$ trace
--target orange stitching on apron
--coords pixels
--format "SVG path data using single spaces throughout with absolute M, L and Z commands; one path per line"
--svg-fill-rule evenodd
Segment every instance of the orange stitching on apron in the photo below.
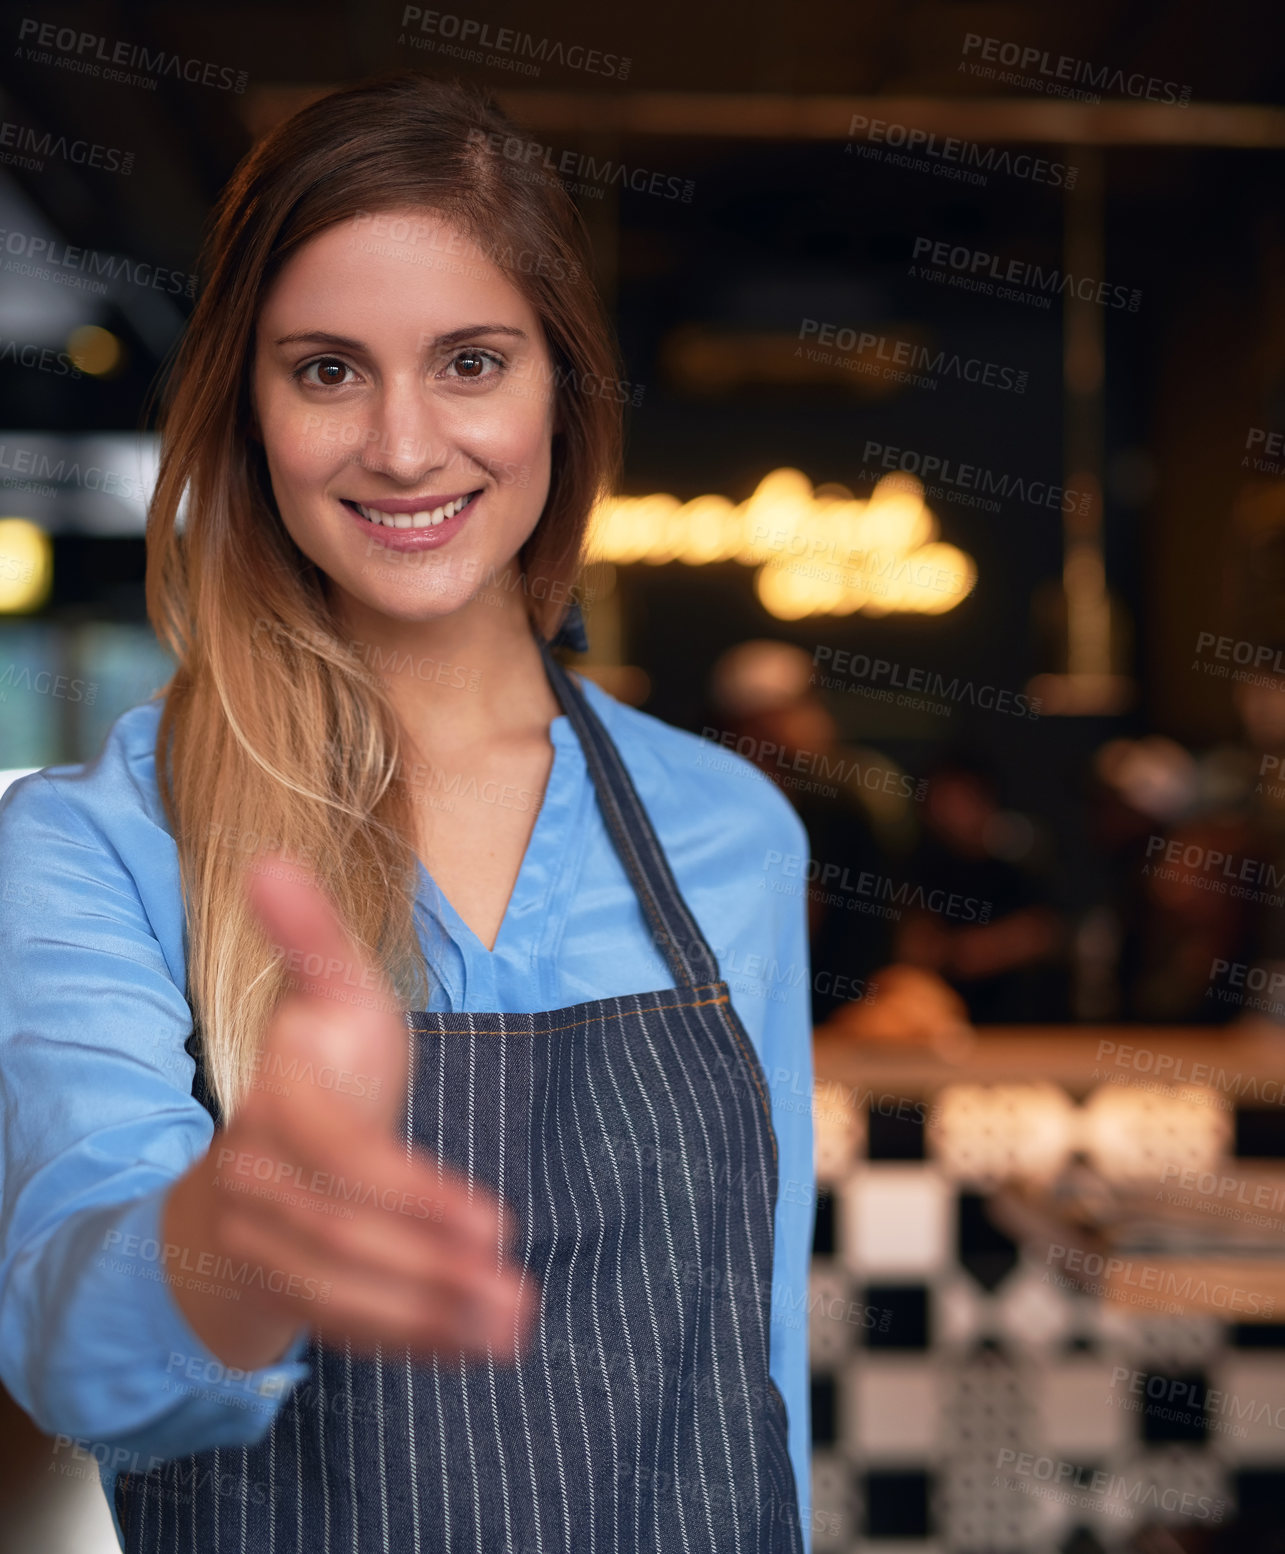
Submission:
M 749 1055 L 735 1025 L 727 1016 L 727 1007 L 730 1002 L 730 995 L 725 994 L 715 998 L 682 1003 L 653 1006 L 636 1010 L 625 1010 L 602 1014 L 548 1028 L 543 1034 L 572 1029 L 599 1021 L 605 1022 L 631 1015 L 642 1015 L 647 1013 L 699 1007 L 720 1006 L 726 1028 L 735 1040 L 758 1091 L 768 1125 L 769 1139 L 772 1145 L 774 1164 L 778 1164 L 778 1155 L 769 1102 L 759 1082 Z M 496 1029 L 473 1027 L 473 1034 L 486 1036 L 509 1035 L 514 1033 Z M 426 1032 L 420 1034 L 444 1034 L 432 1031 Z
M 727 1010 L 722 1010 L 724 1022 L 736 1041 L 757 1088 L 759 1092 L 768 1126 L 769 1139 L 772 1145 L 774 1165 L 778 1164 L 775 1134 L 771 1119 L 770 1105 L 754 1072 L 753 1065 L 733 1022 L 727 1016 Z M 728 999 L 721 999 L 718 1003 L 727 1003 Z
M 557 1026 L 549 1027 L 542 1034 L 571 1029 L 599 1021 L 606 1021 L 623 1018 L 627 1015 L 639 1015 L 676 1009 L 701 1007 L 728 1003 L 729 995 L 725 994 L 717 998 L 684 1003 L 653 1006 L 636 1010 L 625 1010 L 596 1015 Z M 473 1035 L 506 1035 L 512 1037 L 514 1032 L 496 1029 L 473 1027 Z M 431 1031 L 426 1034 L 441 1034 Z

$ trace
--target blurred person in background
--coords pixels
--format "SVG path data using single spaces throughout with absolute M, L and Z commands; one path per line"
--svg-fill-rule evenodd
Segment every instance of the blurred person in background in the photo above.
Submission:
M 1273 841 L 1271 810 L 1253 790 L 1257 758 L 1241 746 L 1221 745 L 1199 756 L 1164 736 L 1111 740 L 1095 755 L 1092 832 L 1111 864 L 1110 900 L 1095 914 L 1104 950 L 1113 941 L 1114 989 L 1107 988 L 1094 1016 L 1155 1023 L 1222 1025 L 1249 1013 L 1252 996 L 1244 986 L 1251 967 L 1271 950 L 1280 913 L 1254 897 L 1265 890 L 1259 876 L 1281 858 L 1279 833 Z M 1219 977 L 1218 968 L 1240 967 L 1240 987 Z M 1242 884 L 1243 868 L 1259 883 Z
M 1253 909 L 1207 866 L 1208 859 L 1249 857 L 1254 834 L 1241 816 L 1215 814 L 1185 820 L 1155 834 L 1159 844 L 1141 866 L 1140 908 L 1126 930 L 1122 952 L 1126 1018 L 1146 1023 L 1226 1023 L 1235 1012 L 1216 999 L 1211 973 L 1215 963 L 1248 964 Z
M 1080 1020 L 1107 1021 L 1123 1018 L 1126 1004 L 1124 949 L 1126 935 L 1143 914 L 1145 868 L 1151 836 L 1186 810 L 1189 799 L 1194 761 L 1176 742 L 1157 735 L 1136 739 L 1116 738 L 1099 747 L 1090 765 L 1085 798 L 1088 834 L 1101 874 L 1097 902 L 1084 913 L 1075 933 L 1075 1013 Z
M 1263 899 L 1253 905 L 1246 954 L 1254 980 L 1266 977 L 1265 996 L 1248 995 L 1238 1018 L 1273 1037 L 1285 1031 L 1285 911 L 1276 899 L 1285 893 L 1285 677 L 1261 676 L 1234 684 L 1233 701 L 1242 724 L 1246 744 L 1244 772 L 1247 817 L 1253 833 L 1254 856 L 1266 865 Z M 1285 643 L 1271 643 L 1275 660 L 1284 655 Z M 1235 994 L 1234 986 L 1224 991 Z
M 905 866 L 910 887 L 894 937 L 897 960 L 935 972 L 962 997 L 972 1024 L 1058 1021 L 1066 1018 L 1066 979 L 1062 956 L 1066 935 L 1060 915 L 1050 906 L 1048 886 L 1030 860 L 1036 831 L 1026 817 L 1000 809 L 995 780 L 982 763 L 959 752 L 939 759 L 929 777 L 924 813 L 924 835 Z
M 754 763 L 782 789 L 800 816 L 808 833 L 811 859 L 850 871 L 886 874 L 892 857 L 913 837 L 914 781 L 879 750 L 841 743 L 838 725 L 825 701 L 812 686 L 813 659 L 802 648 L 778 641 L 753 639 L 729 650 L 716 661 L 709 680 L 708 701 L 714 723 L 704 733 Z M 884 918 L 854 910 L 832 899 L 841 893 L 808 889 L 813 1024 L 820 1025 L 841 1006 L 870 996 L 873 972 L 889 960 L 892 948 L 891 924 Z

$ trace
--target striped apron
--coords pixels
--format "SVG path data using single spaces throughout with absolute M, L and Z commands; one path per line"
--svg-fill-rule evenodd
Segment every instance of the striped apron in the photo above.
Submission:
M 446 1363 L 386 1350 L 370 1357 L 314 1338 L 305 1356 L 312 1371 L 283 1404 L 269 1433 L 255 1446 L 213 1449 L 115 1480 L 115 1502 L 129 1554 L 213 1550 L 255 1554 L 330 1554 L 334 1551 L 452 1554 L 802 1554 L 797 1489 L 788 1452 L 785 1402 L 769 1375 L 769 1325 L 778 1170 L 766 1077 L 616 748 L 577 684 L 543 648 L 548 675 L 582 745 L 606 825 L 676 985 L 535 1014 L 407 1012 L 411 1058 L 404 1141 L 500 1195 L 519 1218 L 515 1254 L 543 1294 L 520 1364 L 511 1355 Z M 195 1093 L 219 1121 L 197 1051 Z

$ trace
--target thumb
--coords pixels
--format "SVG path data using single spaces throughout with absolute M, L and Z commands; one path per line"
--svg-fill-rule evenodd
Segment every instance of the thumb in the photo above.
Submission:
M 383 973 L 347 932 L 328 894 L 308 870 L 260 869 L 250 864 L 244 877 L 248 901 L 263 930 L 285 958 L 287 991 L 268 1023 L 259 1057 L 258 1086 L 274 1096 L 317 1090 L 318 1103 L 332 1110 L 342 1127 L 360 1126 L 388 1134 L 403 1119 L 408 1077 L 408 1034 L 401 1008 Z

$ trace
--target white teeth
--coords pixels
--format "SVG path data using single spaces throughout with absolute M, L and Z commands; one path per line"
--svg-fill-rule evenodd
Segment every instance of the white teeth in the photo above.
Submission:
M 413 527 L 418 528 L 438 525 L 457 514 L 467 503 L 469 496 L 465 495 L 443 506 L 414 513 L 389 514 L 354 503 L 358 511 L 367 521 L 401 529 Z

